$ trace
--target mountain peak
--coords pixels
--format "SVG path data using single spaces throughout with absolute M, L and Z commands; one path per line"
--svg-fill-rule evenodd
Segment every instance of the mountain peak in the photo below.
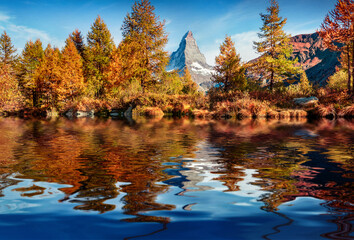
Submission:
M 194 39 L 192 31 L 189 30 L 186 35 L 186 39 Z
M 207 64 L 205 56 L 200 52 L 199 48 L 195 39 L 194 39 L 192 31 L 188 31 L 183 37 L 181 41 L 177 50 L 171 54 L 170 59 L 169 65 L 167 69 L 170 70 L 177 70 L 182 72 L 186 66 L 191 74 L 194 81 L 199 85 L 202 90 L 208 90 L 211 86 L 211 77 L 214 72 L 213 68 Z

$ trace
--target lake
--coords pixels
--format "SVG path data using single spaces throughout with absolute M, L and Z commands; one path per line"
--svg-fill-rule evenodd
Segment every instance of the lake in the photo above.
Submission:
M 148 119 L 126 120 L 100 119 L 44 119 L 27 120 L 15 118 L 0 118 L 0 227 L 1 239 L 239 239 L 353 239 L 354 207 L 353 191 L 354 149 L 354 121 L 342 120 L 322 120 L 311 122 L 304 121 L 250 120 L 239 121 L 231 120 Z

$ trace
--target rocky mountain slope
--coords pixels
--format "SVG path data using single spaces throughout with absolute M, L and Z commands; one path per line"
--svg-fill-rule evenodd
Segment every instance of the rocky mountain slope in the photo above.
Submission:
M 177 70 L 183 72 L 184 68 L 187 67 L 191 74 L 194 81 L 199 85 L 201 90 L 206 91 L 212 86 L 211 77 L 214 71 L 212 67 L 206 63 L 206 59 L 204 55 L 200 51 L 191 31 L 188 31 L 183 37 L 177 50 L 171 54 L 170 59 L 169 66 L 168 64 L 167 70 Z
M 307 75 L 309 80 L 314 84 L 318 84 L 322 86 L 326 84 L 326 80 L 335 72 L 335 68 L 340 65 L 338 59 L 341 53 L 332 51 L 324 47 L 323 41 L 317 33 L 311 34 L 303 34 L 292 37 L 290 42 L 293 46 L 293 57 L 298 59 L 299 63 L 301 64 Z
M 327 79 L 335 72 L 336 67 L 340 65 L 339 60 L 340 53 L 327 49 L 324 45 L 322 40 L 316 32 L 312 34 L 305 34 L 297 35 L 291 38 L 290 42 L 293 46 L 293 58 L 297 58 L 307 75 L 310 82 L 314 84 L 322 86 L 326 84 Z M 189 70 L 193 79 L 200 87 L 201 90 L 206 91 L 212 86 L 211 76 L 214 72 L 213 67 L 207 64 L 205 57 L 200 51 L 191 31 L 188 31 L 183 37 L 177 50 L 171 54 L 169 64 L 166 70 L 177 70 L 182 73 L 186 66 Z

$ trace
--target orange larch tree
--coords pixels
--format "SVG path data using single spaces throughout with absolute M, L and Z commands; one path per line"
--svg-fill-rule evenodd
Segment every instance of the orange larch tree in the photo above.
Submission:
M 217 87 L 225 91 L 236 90 L 244 90 L 247 84 L 246 80 L 245 71 L 246 70 L 244 66 L 242 66 L 240 55 L 236 53 L 236 50 L 233 42 L 229 36 L 226 36 L 224 41 L 220 47 L 220 54 L 215 58 L 216 64 L 214 68 L 215 72 L 213 75 L 213 81 L 216 85 L 220 85 Z
M 69 37 L 66 41 L 65 47 L 62 51 L 60 61 L 60 68 L 61 72 L 60 76 L 61 80 L 58 86 L 59 101 L 68 100 L 68 99 L 72 100 L 82 94 L 84 87 L 83 66 L 82 59 L 73 40 Z

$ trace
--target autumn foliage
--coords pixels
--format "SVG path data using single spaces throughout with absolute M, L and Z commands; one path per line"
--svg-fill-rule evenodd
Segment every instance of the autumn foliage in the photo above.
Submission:
M 325 18 L 321 26 L 321 30 L 319 32 L 320 35 L 324 40 L 325 45 L 332 50 L 341 51 L 342 53 L 341 57 L 343 66 L 346 70 L 348 75 L 348 80 L 347 85 L 349 93 L 351 90 L 354 92 L 354 14 L 354 0 L 338 0 L 335 6 L 335 9 L 329 12 Z M 353 79 L 352 88 L 351 87 L 351 79 Z
M 149 0 L 136 0 L 129 13 L 125 16 L 122 26 L 122 41 L 116 45 L 108 27 L 101 16 L 97 16 L 85 38 L 79 30 L 75 29 L 68 37 L 62 49 L 49 45 L 44 49 L 41 40 L 28 41 L 20 54 L 18 54 L 5 30 L 0 37 L 0 112 L 22 108 L 38 111 L 57 110 L 62 113 L 70 109 L 77 109 L 103 111 L 114 108 L 125 109 L 130 106 L 141 105 L 142 109 L 158 107 L 167 113 L 189 114 L 197 110 L 208 111 L 231 109 L 242 98 L 249 99 L 251 108 L 237 108 L 240 115 L 258 116 L 252 106 L 259 106 L 258 101 L 265 101 L 270 105 L 281 108 L 296 107 L 293 101 L 293 97 L 304 97 L 316 94 L 319 99 L 328 103 L 336 101 L 345 104 L 342 109 L 349 106 L 350 102 L 344 100 L 341 94 L 335 96 L 333 92 L 342 90 L 342 74 L 347 73 L 349 90 L 354 72 L 353 0 L 338 0 L 334 10 L 327 15 L 320 32 L 327 47 L 342 52 L 341 58 L 342 68 L 329 81 L 329 90 L 316 90 L 310 83 L 305 73 L 298 65 L 296 59 L 292 59 L 292 48 L 289 42 L 289 36 L 283 30 L 287 20 L 279 16 L 279 6 L 277 0 L 271 0 L 266 14 L 261 14 L 263 25 L 259 32 L 260 41 L 253 43 L 260 57 L 248 63 L 243 63 L 230 36 L 227 36 L 220 46 L 220 53 L 215 60 L 216 64 L 212 78 L 213 86 L 204 97 L 193 77 L 187 65 L 182 71 L 167 71 L 166 67 L 169 61 L 168 54 L 165 50 L 168 39 L 164 22 L 155 13 L 155 9 Z M 268 91 L 262 86 L 269 86 L 272 91 Z M 290 86 L 284 86 L 283 82 L 290 83 Z

